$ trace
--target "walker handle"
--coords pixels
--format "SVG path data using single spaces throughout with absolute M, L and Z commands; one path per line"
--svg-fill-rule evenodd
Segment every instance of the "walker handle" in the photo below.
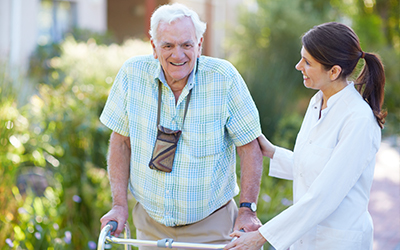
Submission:
M 116 230 L 118 226 L 118 223 L 115 221 L 110 221 L 106 224 L 109 225 L 113 228 L 111 228 L 111 232 L 117 231 Z
M 103 250 L 106 248 L 108 249 L 112 246 L 108 243 L 115 243 L 120 238 L 118 238 L 111 236 L 111 232 L 113 232 L 117 229 L 118 225 L 119 224 L 115 221 L 109 221 L 103 229 L 101 230 L 98 241 L 97 250 Z M 130 231 L 128 224 L 124 224 L 124 239 L 121 239 L 122 240 L 126 239 L 124 240 L 130 239 L 131 236 Z M 124 249 L 125 250 L 131 250 L 131 245 L 125 244 Z

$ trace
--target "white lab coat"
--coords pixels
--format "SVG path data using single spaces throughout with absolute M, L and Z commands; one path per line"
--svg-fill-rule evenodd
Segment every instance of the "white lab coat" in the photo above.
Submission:
M 273 159 L 270 163 L 270 176 L 293 180 L 293 188 L 294 204 L 261 227 L 258 231 L 278 250 L 286 250 L 290 246 L 290 250 L 371 250 L 373 243 L 373 226 L 371 217 L 367 209 L 373 177 L 375 162 L 375 156 L 379 148 L 381 139 L 381 131 L 371 109 L 354 87 L 354 83 L 350 83 L 347 87 L 334 95 L 328 100 L 327 108 L 323 110 L 319 119 L 322 97 L 322 91 L 318 92 L 311 100 L 299 133 L 297 137 L 294 152 L 277 147 Z

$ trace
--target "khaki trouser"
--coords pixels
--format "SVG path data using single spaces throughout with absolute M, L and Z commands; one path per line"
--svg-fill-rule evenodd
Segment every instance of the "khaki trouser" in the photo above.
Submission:
M 201 243 L 212 244 L 226 244 L 230 242 L 232 238 L 228 236 L 232 231 L 238 212 L 238 209 L 234 200 L 232 200 L 224 206 L 214 212 L 203 220 L 189 225 L 173 227 L 168 227 L 155 221 L 149 216 L 140 203 L 137 203 L 132 212 L 134 224 L 136 228 L 136 238 L 142 240 L 150 240 L 155 241 L 166 238 L 170 238 L 177 242 Z M 140 246 L 139 250 L 160 249 L 156 247 L 148 247 Z

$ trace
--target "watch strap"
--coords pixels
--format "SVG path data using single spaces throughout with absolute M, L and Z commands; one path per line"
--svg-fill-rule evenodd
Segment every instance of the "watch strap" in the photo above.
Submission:
M 239 207 L 246 207 L 250 209 L 251 211 L 256 212 L 256 205 L 255 203 L 243 202 L 241 202 Z

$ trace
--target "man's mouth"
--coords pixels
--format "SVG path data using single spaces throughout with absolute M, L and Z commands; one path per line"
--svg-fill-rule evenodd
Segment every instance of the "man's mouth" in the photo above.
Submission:
M 181 66 L 185 64 L 187 62 L 177 63 L 170 62 L 171 64 L 177 66 Z

